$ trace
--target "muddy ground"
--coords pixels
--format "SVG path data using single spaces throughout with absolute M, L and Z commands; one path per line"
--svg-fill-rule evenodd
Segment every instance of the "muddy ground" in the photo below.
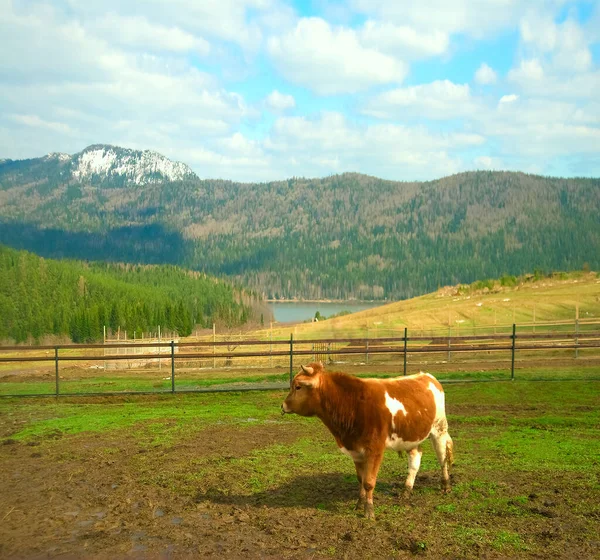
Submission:
M 451 430 L 457 446 L 457 458 L 453 473 L 454 492 L 445 497 L 439 493 L 439 476 L 429 444 L 425 449 L 425 461 L 410 499 L 401 497 L 406 463 L 388 452 L 375 493 L 377 521 L 371 522 L 353 510 L 358 491 L 349 459 L 338 457 L 333 440 L 319 421 L 282 419 L 276 412 L 282 393 L 256 396 L 274 412 L 265 419 L 233 422 L 208 422 L 172 437 L 175 420 L 146 421 L 131 429 L 65 434 L 59 430 L 30 438 L 14 439 L 23 423 L 18 413 L 2 416 L 0 455 L 1 467 L 0 558 L 346 558 L 350 559 L 423 557 L 434 558 L 600 558 L 599 461 L 596 473 L 540 467 L 538 471 L 512 465 L 510 446 L 492 452 L 481 442 L 510 427 L 513 418 L 530 418 L 545 414 L 540 404 L 522 403 L 496 407 L 491 422 L 489 405 L 449 404 Z M 107 406 L 119 406 L 119 398 L 106 399 Z M 490 461 L 504 468 L 490 468 Z M 136 397 L 145 406 L 148 399 Z M 93 402 L 73 399 L 70 403 Z

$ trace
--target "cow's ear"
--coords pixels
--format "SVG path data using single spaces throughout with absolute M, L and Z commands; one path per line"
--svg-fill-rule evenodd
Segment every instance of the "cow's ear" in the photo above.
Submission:
M 298 379 L 297 382 L 298 385 L 306 387 L 314 387 L 316 382 L 316 380 L 312 379 Z

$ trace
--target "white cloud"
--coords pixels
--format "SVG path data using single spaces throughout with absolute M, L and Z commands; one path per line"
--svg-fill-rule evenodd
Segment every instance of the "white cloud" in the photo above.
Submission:
M 288 79 L 324 95 L 342 93 L 354 93 L 375 85 L 401 82 L 406 74 L 407 68 L 405 63 L 371 48 L 362 45 L 356 32 L 352 29 L 344 27 L 331 27 L 329 23 L 319 18 L 303 18 L 298 23 L 294 30 L 281 36 L 271 37 L 268 42 L 268 52 L 281 73 Z
M 512 102 L 499 103 L 496 109 L 483 113 L 477 127 L 485 136 L 498 142 L 502 156 L 518 157 L 529 156 L 544 169 L 550 163 L 549 159 L 565 154 L 565 146 L 568 146 L 568 154 L 593 154 L 598 152 L 597 146 L 600 145 L 600 129 L 597 125 L 600 119 L 593 109 L 589 112 L 585 112 L 575 104 L 540 99 L 524 100 L 520 99 L 518 103 Z
M 550 15 L 535 13 L 523 18 L 520 23 L 520 36 L 524 45 L 539 56 L 545 54 L 549 54 L 548 61 L 554 69 L 559 70 L 582 72 L 590 69 L 592 62 L 592 56 L 588 45 L 590 40 L 581 26 L 574 21 L 569 19 L 559 24 L 555 23 Z
M 495 71 L 489 66 L 483 62 L 476 72 L 474 78 L 476 82 L 482 85 L 486 85 L 495 84 L 497 81 L 497 75 Z
M 381 20 L 401 25 L 408 25 L 417 29 L 439 31 L 452 34 L 463 33 L 479 38 L 511 26 L 528 10 L 531 3 L 520 0 L 422 0 L 418 2 L 411 2 L 380 0 L 352 0 L 352 4 L 357 11 L 371 17 L 375 17 Z M 538 6 L 548 7 L 563 4 L 563 0 L 535 0 Z
M 476 169 L 497 170 L 501 170 L 503 167 L 502 161 L 498 158 L 489 156 L 480 156 L 474 159 Z
M 87 0 L 69 0 L 69 7 L 84 21 L 91 23 L 95 20 L 104 17 L 106 13 L 116 13 L 125 18 L 138 17 L 141 10 L 151 22 L 158 22 L 165 27 L 174 27 L 195 36 L 208 37 L 235 43 L 250 51 L 257 50 L 262 39 L 262 31 L 259 24 L 250 17 L 250 13 L 264 15 L 270 12 L 279 12 L 280 3 L 276 0 L 204 0 L 196 2 L 185 0 L 170 0 L 167 10 L 162 0 L 145 0 L 142 5 L 138 0 L 105 0 L 101 2 L 91 2 Z
M 210 51 L 210 44 L 203 38 L 182 30 L 174 26 L 167 26 L 149 22 L 147 18 L 140 16 L 123 16 L 113 13 L 108 13 L 93 24 L 92 29 L 104 38 L 113 43 L 131 47 L 147 49 L 153 51 L 192 52 L 205 57 Z
M 366 125 L 349 122 L 341 113 L 327 112 L 312 120 L 302 117 L 282 117 L 276 121 L 265 143 L 265 149 L 280 154 L 277 158 L 286 161 L 286 154 L 293 154 L 296 166 L 320 174 L 342 170 L 354 170 L 358 168 L 363 172 L 386 178 L 428 179 L 462 170 L 460 159 L 452 154 L 461 149 L 481 146 L 486 141 L 481 135 L 461 132 L 436 133 L 423 126 L 407 126 L 387 124 Z
M 361 146 L 363 141 L 359 132 L 349 127 L 344 116 L 336 112 L 324 112 L 317 118 L 310 119 L 305 117 L 281 117 L 275 121 L 270 135 L 265 143 L 268 148 L 277 151 L 292 149 L 311 150 L 316 147 L 325 150 L 337 150 L 344 146 L 351 150 Z
M 549 98 L 575 98 L 592 100 L 600 84 L 600 74 L 594 66 L 590 46 L 597 39 L 589 27 L 582 25 L 571 19 L 556 23 L 549 14 L 532 11 L 520 20 L 520 33 L 522 57 L 517 67 L 510 70 L 507 79 L 520 88 L 523 93 Z
M 295 100 L 293 96 L 288 94 L 283 94 L 276 90 L 273 90 L 267 97 L 265 101 L 267 107 L 276 112 L 284 111 L 288 109 L 294 108 L 296 105 Z
M 221 136 L 229 132 L 231 127 L 231 124 L 222 119 L 202 118 L 191 118 L 186 121 L 186 124 L 191 128 L 196 129 L 197 133 L 206 136 Z
M 11 120 L 29 127 L 38 128 L 44 128 L 58 133 L 67 134 L 73 134 L 73 129 L 68 125 L 64 123 L 45 120 L 36 115 L 22 114 L 8 115 Z
M 512 103 L 518 100 L 519 96 L 515 94 L 509 94 L 501 97 L 499 101 L 499 104 L 510 103 Z
M 281 178 L 281 170 L 277 168 L 271 158 L 267 155 L 259 157 L 242 154 L 224 154 L 217 150 L 202 146 L 194 147 L 187 146 L 177 150 L 178 156 L 193 168 L 200 177 L 211 178 L 224 178 L 243 182 L 254 181 L 266 181 Z
M 413 28 L 403 25 L 397 25 L 387 22 L 368 20 L 359 31 L 360 40 L 366 45 L 391 54 L 395 54 L 404 58 L 424 58 L 443 54 L 448 50 L 449 44 L 448 34 L 438 31 L 429 31 L 419 32 Z
M 508 76 L 509 81 L 512 81 L 518 83 L 525 83 L 535 81 L 540 81 L 544 76 L 544 72 L 541 64 L 538 59 L 531 59 L 529 60 L 522 60 L 518 68 L 510 70 Z
M 423 116 L 433 119 L 451 119 L 471 115 L 478 110 L 478 104 L 472 96 L 468 84 L 455 84 L 448 80 L 440 80 L 426 84 L 394 89 L 378 95 L 369 100 L 363 109 L 363 113 L 380 118 L 400 118 L 409 119 L 414 117 Z
M 224 148 L 226 152 L 240 156 L 253 157 L 257 157 L 259 158 L 265 156 L 262 149 L 257 141 L 247 139 L 244 135 L 239 132 L 235 132 L 232 136 L 218 140 L 218 144 Z

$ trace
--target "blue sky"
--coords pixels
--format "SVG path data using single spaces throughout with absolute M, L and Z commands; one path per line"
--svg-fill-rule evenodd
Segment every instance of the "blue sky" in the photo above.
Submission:
M 93 143 L 107 143 L 141 149 L 152 149 L 190 165 L 199 176 L 255 181 L 356 171 L 396 180 L 427 180 L 471 169 L 504 169 L 563 176 L 600 176 L 600 0 L 577 2 L 557 0 L 395 0 L 210 0 L 196 1 L 64 0 L 0 0 L 0 158 L 20 159 L 55 152 L 74 153 Z

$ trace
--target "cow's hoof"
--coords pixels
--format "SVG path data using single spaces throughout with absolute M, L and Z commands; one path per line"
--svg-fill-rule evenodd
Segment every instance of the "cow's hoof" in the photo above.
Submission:
M 359 498 L 355 506 L 355 510 L 361 510 L 365 508 L 365 501 L 363 498 Z
M 364 515 L 365 513 L 365 518 L 373 520 L 375 520 L 374 508 L 373 504 L 368 504 L 368 502 L 365 506 Z
M 413 492 L 412 488 L 405 488 L 402 495 L 403 499 L 405 499 L 407 500 L 411 498 Z

